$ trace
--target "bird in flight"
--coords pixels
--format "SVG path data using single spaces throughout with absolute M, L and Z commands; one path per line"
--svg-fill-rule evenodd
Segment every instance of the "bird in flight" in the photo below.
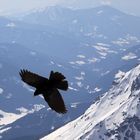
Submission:
M 48 104 L 52 110 L 56 111 L 57 113 L 61 113 L 63 114 L 67 112 L 67 110 L 65 104 L 61 95 L 59 92 L 59 89 L 64 91 L 68 90 L 68 82 L 66 80 L 65 76 L 58 72 L 55 72 L 51 71 L 49 78 L 46 78 L 39 75 L 23 69 L 24 70 L 21 70 L 19 74 L 20 74 L 22 80 L 29 85 L 36 88 L 35 93 L 34 91 L 34 96 L 36 96 L 42 94 L 45 100 Z

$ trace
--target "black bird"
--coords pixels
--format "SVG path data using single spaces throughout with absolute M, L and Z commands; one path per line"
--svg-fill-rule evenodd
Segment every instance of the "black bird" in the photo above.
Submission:
M 34 97 L 35 96 L 42 94 L 45 100 L 51 108 L 51 109 L 57 111 L 55 112 L 61 113 L 63 114 L 67 112 L 67 110 L 64 103 L 63 99 L 58 89 L 66 91 L 67 89 L 68 91 L 68 82 L 64 79 L 66 79 L 65 76 L 58 72 L 55 72 L 51 71 L 49 79 L 46 78 L 39 75 L 23 69 L 24 70 L 21 70 L 19 74 L 20 74 L 22 80 L 29 85 L 35 87 L 36 89 L 34 93 Z

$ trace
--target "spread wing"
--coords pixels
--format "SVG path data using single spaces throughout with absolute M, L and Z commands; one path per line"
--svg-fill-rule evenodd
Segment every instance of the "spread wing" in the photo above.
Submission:
M 21 70 L 19 74 L 20 74 L 22 80 L 29 85 L 34 87 L 37 88 L 38 88 L 44 84 L 48 82 L 48 79 L 38 75 L 27 70 L 23 70 L 25 69 Z
M 57 89 L 55 88 L 53 89 L 49 91 L 48 90 L 48 94 L 46 93 L 47 94 L 43 94 L 44 98 L 48 104 L 51 108 L 51 109 L 56 111 L 58 113 L 62 113 L 63 114 L 67 112 L 63 99 L 61 95 Z

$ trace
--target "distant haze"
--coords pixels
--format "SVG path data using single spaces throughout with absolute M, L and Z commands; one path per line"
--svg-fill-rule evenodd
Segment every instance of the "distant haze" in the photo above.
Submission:
M 66 7 L 77 8 L 84 8 L 95 7 L 103 5 L 109 5 L 118 9 L 122 11 L 127 13 L 137 15 L 135 16 L 140 16 L 140 7 L 139 9 L 140 1 L 138 0 L 69 0 L 71 1 L 65 0 L 0 0 L 0 15 L 5 14 L 10 14 L 23 12 L 28 10 L 36 8 L 40 8 L 49 6 L 58 5 Z

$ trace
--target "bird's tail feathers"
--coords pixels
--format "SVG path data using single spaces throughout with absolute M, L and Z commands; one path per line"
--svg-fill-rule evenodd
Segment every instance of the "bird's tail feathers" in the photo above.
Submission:
M 65 92 L 68 88 L 68 83 L 65 79 L 65 76 L 58 72 L 55 72 L 51 71 L 49 79 L 50 81 L 54 81 L 56 88 L 63 90 L 65 90 Z
M 50 75 L 49 80 L 59 80 L 60 81 L 65 79 L 65 76 L 58 72 L 55 72 L 51 71 Z
M 63 90 L 65 90 L 65 92 L 68 88 L 68 82 L 66 81 L 61 81 L 57 84 L 57 88 Z

